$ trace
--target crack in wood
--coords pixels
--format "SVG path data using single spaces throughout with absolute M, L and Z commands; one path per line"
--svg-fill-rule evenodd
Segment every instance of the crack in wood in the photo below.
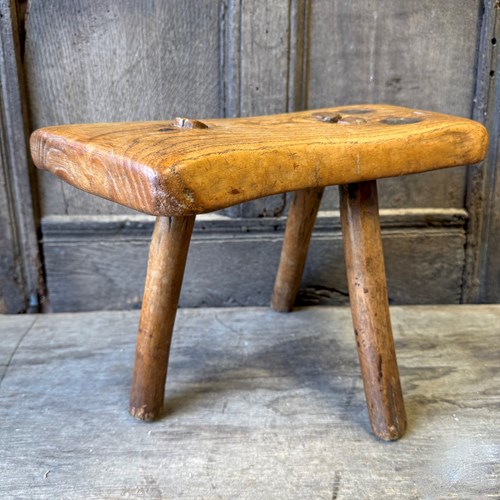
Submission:
M 26 337 L 31 331 L 37 321 L 38 318 L 35 318 L 28 328 L 26 330 L 22 336 L 20 337 L 13 350 L 9 357 L 1 376 L 0 377 L 0 388 L 6 376 L 8 370 L 11 365 L 12 361 L 20 346 Z

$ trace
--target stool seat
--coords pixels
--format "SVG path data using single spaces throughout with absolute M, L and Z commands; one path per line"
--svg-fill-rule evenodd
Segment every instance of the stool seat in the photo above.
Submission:
M 38 130 L 31 136 L 31 151 L 36 166 L 47 169 L 76 187 L 140 211 L 157 215 L 151 242 L 136 348 L 129 407 L 130 414 L 142 420 L 155 420 L 162 412 L 170 346 L 185 265 L 196 215 L 268 195 L 292 191 L 283 246 L 271 302 L 273 309 L 284 312 L 292 309 L 299 288 L 312 231 L 325 186 L 339 184 L 341 222 L 353 324 L 368 411 L 373 432 L 383 440 L 399 439 L 406 430 L 406 417 L 391 326 L 378 208 L 377 179 L 478 162 L 485 157 L 488 134 L 483 126 L 470 120 L 431 112 L 384 105 L 357 105 L 254 118 L 202 120 L 178 118 L 173 121 L 56 126 Z
M 426 111 L 386 105 L 356 105 L 252 118 L 194 120 L 185 118 L 168 121 L 71 125 L 48 127 L 35 131 L 31 138 L 31 150 L 35 166 L 48 170 L 78 188 L 145 213 L 161 216 L 182 216 L 209 212 L 261 197 L 284 192 L 371 180 L 479 162 L 486 155 L 487 133 L 481 124 L 467 119 Z

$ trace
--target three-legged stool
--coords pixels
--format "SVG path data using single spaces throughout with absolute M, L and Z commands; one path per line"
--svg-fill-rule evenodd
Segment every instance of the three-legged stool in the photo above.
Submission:
M 376 179 L 478 162 L 485 157 L 488 136 L 483 126 L 470 120 L 431 112 L 385 105 L 352 106 L 253 118 L 196 120 L 184 118 L 160 122 L 91 124 L 48 127 L 34 132 L 31 138 L 31 152 L 36 165 L 51 172 L 80 189 L 157 217 L 151 244 L 137 343 L 129 412 L 139 419 L 152 420 L 161 415 L 171 338 L 190 239 L 196 215 L 273 194 L 293 191 L 282 253 L 272 300 L 272 308 L 285 312 L 292 308 L 300 283 L 312 230 L 324 186 L 340 185 L 342 227 L 353 322 L 369 415 L 374 433 L 382 439 L 398 439 L 405 431 L 406 419 L 391 328 L 379 221 Z

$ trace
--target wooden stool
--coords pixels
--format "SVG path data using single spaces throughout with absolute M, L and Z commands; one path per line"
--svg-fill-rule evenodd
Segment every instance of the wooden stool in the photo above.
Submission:
M 142 420 L 154 420 L 162 410 L 171 337 L 191 234 L 196 215 L 273 194 L 293 191 L 282 253 L 271 305 L 277 311 L 290 311 L 298 292 L 312 230 L 324 187 L 340 184 L 340 209 L 353 322 L 369 415 L 374 433 L 382 439 L 392 440 L 404 435 L 406 419 L 391 329 L 378 210 L 376 179 L 478 162 L 484 158 L 487 145 L 487 134 L 483 126 L 470 120 L 436 113 L 386 105 L 351 106 L 252 118 L 198 120 L 185 118 L 161 122 L 91 124 L 48 127 L 35 131 L 31 138 L 31 150 L 35 166 L 50 171 L 76 187 L 145 213 L 157 216 L 151 244 L 137 344 L 129 413 Z

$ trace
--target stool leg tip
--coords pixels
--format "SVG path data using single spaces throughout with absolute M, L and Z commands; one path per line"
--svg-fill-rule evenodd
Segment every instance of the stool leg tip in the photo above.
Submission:
M 276 299 L 273 296 L 273 301 L 272 299 L 270 306 L 273 311 L 281 313 L 286 313 L 291 312 L 293 308 L 293 304 L 291 304 L 288 302 L 282 300 Z
M 372 428 L 375 435 L 380 439 L 384 441 L 394 441 L 398 440 L 405 434 L 406 428 L 406 421 L 402 424 L 404 425 L 392 426 L 382 429 L 376 429 Z
M 147 422 L 151 422 L 155 420 L 158 416 L 159 412 L 149 411 L 148 412 L 147 407 L 148 406 L 144 405 L 139 407 L 131 406 L 129 407 L 129 411 L 130 415 L 139 420 Z

